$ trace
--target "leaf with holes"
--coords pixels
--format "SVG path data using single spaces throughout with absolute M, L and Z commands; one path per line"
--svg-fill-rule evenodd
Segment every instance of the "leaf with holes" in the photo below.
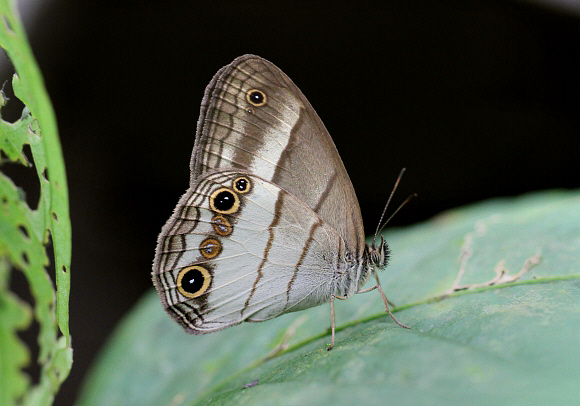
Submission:
M 15 1 L 0 0 L 0 45 L 8 55 L 16 71 L 12 83 L 15 95 L 26 105 L 21 118 L 12 124 L 0 118 L 0 148 L 3 154 L 2 171 L 0 175 L 0 405 L 11 405 L 21 400 L 33 404 L 50 404 L 61 383 L 68 375 L 73 362 L 68 323 L 69 272 L 71 247 L 67 184 L 54 114 L 39 71 L 27 41 L 22 25 L 15 12 Z M 30 323 L 30 307 L 9 291 L 10 272 L 22 272 L 26 278 L 33 301 L 33 315 L 39 326 L 38 340 L 39 350 L 38 361 L 41 365 L 40 381 L 31 387 L 29 380 L 21 370 L 28 363 L 29 353 L 26 347 L 18 338 L 16 331 L 27 328 Z M 40 189 L 37 207 L 30 207 L 23 192 L 3 170 L 8 166 L 16 166 L 22 171 L 33 167 Z M 46 268 L 52 259 L 47 256 L 46 247 L 51 241 L 54 253 L 53 263 L 56 269 L 56 292 Z M 2 92 L 2 106 L 9 102 Z
M 326 352 L 329 336 L 329 306 L 321 306 L 260 323 L 248 323 L 203 336 L 188 335 L 165 314 L 154 291 L 144 297 L 114 334 L 89 376 L 79 403 L 83 405 L 206 405 L 221 404 L 276 405 L 295 404 L 321 405 L 386 404 L 456 405 L 523 404 L 578 404 L 580 400 L 580 352 L 578 348 L 580 321 L 580 193 L 548 192 L 515 199 L 495 200 L 445 213 L 426 223 L 402 230 L 389 231 L 386 236 L 394 254 L 390 265 L 381 276 L 388 296 L 399 305 L 396 318 L 412 327 L 411 331 L 397 327 L 384 312 L 378 292 L 371 292 L 337 303 L 337 320 L 340 324 L 335 349 Z

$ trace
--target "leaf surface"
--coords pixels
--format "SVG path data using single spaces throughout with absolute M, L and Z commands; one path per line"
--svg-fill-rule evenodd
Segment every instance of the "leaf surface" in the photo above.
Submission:
M 0 0 L 0 45 L 9 57 L 16 71 L 12 81 L 14 93 L 26 106 L 20 119 L 12 123 L 0 119 L 0 148 L 3 153 L 1 163 L 20 167 L 23 171 L 33 166 L 41 190 L 37 207 L 29 207 L 24 193 L 3 171 L 0 175 L 0 403 L 6 405 L 18 403 L 37 405 L 51 404 L 55 394 L 71 369 L 72 361 L 68 320 L 68 305 L 70 284 L 71 230 L 68 205 L 68 195 L 64 164 L 59 142 L 55 116 L 39 70 L 27 41 L 23 27 L 16 12 L 15 1 Z M 17 335 L 17 331 L 28 328 L 32 319 L 31 314 L 37 322 L 39 354 L 37 361 L 41 366 L 40 381 L 31 386 L 30 379 L 21 371 L 31 361 L 28 349 Z M 21 300 L 8 289 L 11 271 L 24 273 L 33 301 L 32 306 Z M 56 290 L 46 268 L 52 259 L 56 272 Z M 52 242 L 53 258 L 49 258 L 46 248 Z M 2 93 L 1 98 L 2 106 L 9 102 Z M 25 148 L 29 148 L 30 156 L 26 157 Z
M 391 264 L 382 274 L 382 281 L 389 298 L 399 305 L 395 316 L 413 330 L 398 328 L 384 312 L 379 294 L 375 290 L 336 304 L 339 329 L 335 348 L 330 352 L 325 349 L 330 340 L 328 305 L 286 315 L 263 323 L 248 323 L 204 336 L 187 335 L 163 311 L 155 292 L 149 292 L 119 326 L 90 375 L 79 403 L 83 405 L 203 405 L 212 404 L 290 405 L 417 404 L 425 405 L 460 404 L 577 404 L 580 400 L 580 352 L 578 348 L 580 326 L 580 193 L 553 191 L 511 199 L 499 199 L 447 212 L 427 222 L 408 228 L 388 231 L 385 235 L 393 251 Z M 470 252 L 460 284 L 478 284 L 494 279 L 496 265 L 504 259 L 508 275 L 516 275 L 528 259 L 539 253 L 540 263 L 513 282 L 444 294 L 454 284 L 461 266 L 460 253 Z M 267 359 L 286 332 L 289 337 L 287 350 Z

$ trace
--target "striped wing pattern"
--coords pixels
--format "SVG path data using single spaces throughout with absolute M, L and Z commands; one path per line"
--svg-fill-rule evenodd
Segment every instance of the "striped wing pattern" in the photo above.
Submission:
M 348 265 L 340 260 L 344 256 L 342 239 L 333 228 L 327 225 L 309 208 L 298 199 L 272 183 L 255 176 L 235 171 L 220 171 L 206 177 L 192 190 L 184 195 L 176 210 L 160 236 L 154 268 L 154 283 L 159 291 L 164 305 L 171 315 L 190 332 L 198 334 L 215 331 L 246 321 L 263 321 L 287 312 L 311 307 L 328 301 L 331 293 L 346 283 L 343 278 L 351 278 L 351 273 L 345 272 Z M 219 237 L 211 220 L 216 216 L 209 203 L 213 191 L 229 187 L 233 180 L 242 175 L 249 179 L 252 187 L 250 192 L 239 196 L 240 206 L 236 214 L 225 216 L 234 230 L 226 237 Z M 192 266 L 201 266 L 209 271 L 211 282 L 206 292 L 195 298 L 187 298 L 177 287 L 179 272 Z M 221 244 L 220 255 L 208 260 L 202 254 L 200 245 L 209 238 L 214 238 Z
M 191 161 L 191 185 L 203 174 L 214 169 L 240 169 L 255 174 L 278 185 L 298 198 L 317 213 L 324 221 L 336 229 L 346 242 L 348 250 L 360 258 L 364 248 L 364 232 L 360 210 L 354 189 L 334 144 L 324 125 L 306 98 L 294 83 L 275 65 L 257 56 L 246 55 L 238 58 L 218 72 L 207 87 L 201 108 L 196 142 Z M 263 91 L 267 99 L 265 105 L 257 107 L 248 102 L 247 95 L 253 89 Z
M 160 234 L 153 269 L 153 280 L 166 310 L 189 332 L 200 334 L 219 330 L 246 321 L 263 321 L 287 312 L 304 309 L 329 301 L 332 294 L 349 297 L 357 291 L 359 282 L 366 280 L 365 242 L 360 209 L 353 187 L 329 133 L 308 101 L 290 79 L 273 64 L 257 56 L 244 55 L 218 71 L 206 89 L 198 122 L 197 135 L 190 165 L 191 173 L 190 186 Z

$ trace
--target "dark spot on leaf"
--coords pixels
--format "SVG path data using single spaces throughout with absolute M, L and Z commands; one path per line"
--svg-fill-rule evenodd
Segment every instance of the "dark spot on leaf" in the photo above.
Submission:
M 4 26 L 8 32 L 12 34 L 14 33 L 11 25 L 6 15 L 2 15 L 2 19 Z
M 40 136 L 40 132 L 37 132 L 36 128 L 34 127 L 32 123 L 28 125 L 28 129 L 29 133 Z M 25 106 L 25 109 L 23 109 L 22 116 L 22 118 L 25 118 L 28 113 L 29 115 L 29 112 L 27 108 Z
M 57 221 L 58 219 L 56 212 L 53 212 L 52 215 L 54 220 Z

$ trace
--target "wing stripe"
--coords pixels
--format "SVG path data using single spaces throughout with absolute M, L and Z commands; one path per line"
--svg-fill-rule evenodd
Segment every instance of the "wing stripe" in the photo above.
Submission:
M 329 180 L 327 185 L 324 191 L 321 195 L 316 205 L 313 209 L 314 212 L 319 213 L 320 209 L 325 201 L 328 197 L 332 188 L 334 187 L 334 182 L 337 176 L 337 172 L 334 172 Z
M 322 220 L 318 218 L 318 221 L 313 224 L 310 230 L 309 236 L 307 240 L 304 245 L 301 255 L 296 265 L 291 279 L 288 283 L 286 295 L 286 304 L 285 309 L 287 308 L 290 298 L 290 293 L 295 280 L 302 265 L 302 263 L 308 252 L 311 244 L 314 239 L 314 234 L 317 228 L 322 225 Z
M 265 249 L 264 251 L 263 258 L 259 266 L 257 271 L 258 275 L 254 283 L 251 291 L 245 303 L 244 307 L 241 312 L 242 314 L 247 309 L 254 294 L 257 288 L 258 283 L 263 276 L 263 268 L 267 261 L 270 250 L 273 244 L 275 227 L 277 226 L 280 220 L 284 201 L 284 194 L 281 189 L 278 194 L 276 203 L 275 207 L 275 211 L 273 219 L 268 229 L 270 235 Z
M 289 139 L 285 149 L 283 150 L 277 163 L 277 166 L 272 178 L 272 183 L 278 184 L 281 176 L 281 170 L 286 169 L 285 166 L 290 154 L 289 152 L 297 142 L 298 135 L 301 129 L 304 124 L 304 118 L 303 109 L 301 107 L 299 116 L 297 121 L 291 130 Z

